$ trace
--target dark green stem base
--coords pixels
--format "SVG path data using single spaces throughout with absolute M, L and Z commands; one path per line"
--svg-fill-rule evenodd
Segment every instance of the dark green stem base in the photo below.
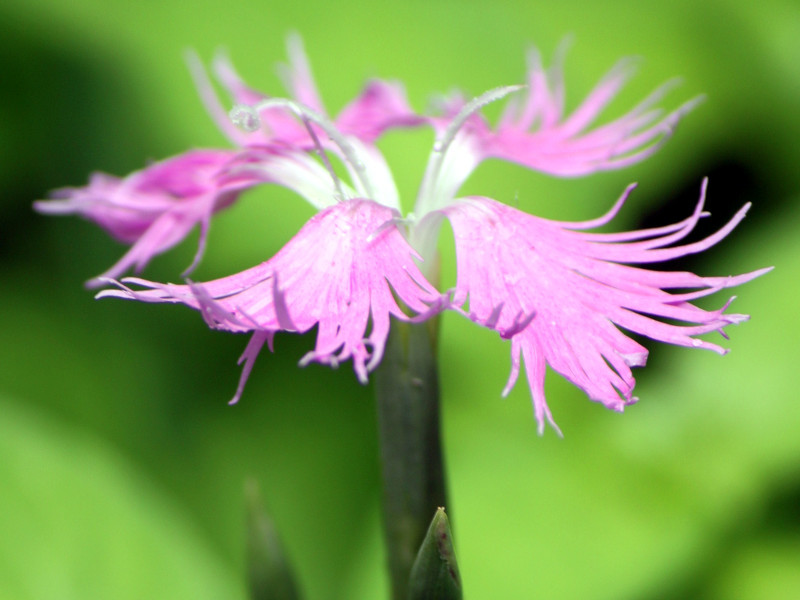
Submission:
M 393 600 L 406 600 L 410 572 L 430 522 L 438 507 L 446 507 L 446 495 L 440 433 L 438 376 L 435 355 L 435 340 L 438 318 L 421 324 L 393 322 L 382 362 L 375 375 L 375 384 L 383 476 L 384 524 Z

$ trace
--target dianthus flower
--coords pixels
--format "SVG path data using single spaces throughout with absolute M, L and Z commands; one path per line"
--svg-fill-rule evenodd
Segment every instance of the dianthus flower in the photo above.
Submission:
M 743 207 L 724 228 L 704 240 L 678 245 L 704 215 L 705 181 L 694 214 L 671 226 L 620 233 L 587 232 L 612 220 L 634 186 L 628 187 L 607 215 L 591 221 L 568 223 L 535 217 L 487 197 L 456 197 L 462 184 L 483 159 L 497 158 L 555 176 L 575 176 L 628 166 L 652 154 L 670 137 L 679 119 L 695 105 L 692 100 L 669 114 L 653 108 L 668 87 L 664 85 L 632 110 L 605 125 L 591 126 L 631 73 L 627 62 L 613 69 L 569 116 L 563 113 L 564 93 L 560 66 L 544 71 L 537 53 L 531 52 L 527 85 L 494 89 L 468 102 L 455 95 L 442 102 L 437 116 L 420 116 L 410 108 L 400 84 L 375 80 L 334 119 L 327 117 L 298 38 L 289 44 L 290 65 L 284 71 L 290 98 L 271 98 L 247 87 L 224 56 L 214 62 L 217 77 L 233 98 L 234 109 L 226 112 L 197 59 L 191 66 L 207 108 L 236 148 L 232 150 L 195 150 L 150 166 L 123 179 L 95 173 L 87 187 L 58 190 L 53 201 L 36 203 L 43 213 L 77 213 L 98 223 L 118 239 L 133 244 L 125 257 L 90 285 L 111 282 L 118 288 L 101 291 L 97 297 L 118 297 L 150 302 L 181 303 L 200 311 L 210 328 L 254 334 L 240 360 L 245 366 L 232 403 L 238 400 L 259 350 L 280 331 L 304 333 L 317 326 L 316 347 L 300 361 L 335 365 L 350 358 L 362 383 L 381 360 L 392 319 L 421 321 L 443 310 L 455 310 L 510 340 L 512 370 L 503 395 L 514 386 L 523 360 L 540 432 L 546 421 L 555 427 L 543 393 L 547 364 L 605 406 L 619 411 L 634 401 L 632 367 L 644 366 L 648 350 L 621 332 L 622 328 L 662 342 L 725 352 L 719 345 L 695 337 L 747 319 L 745 315 L 726 313 L 730 300 L 717 310 L 703 310 L 691 301 L 753 279 L 769 269 L 728 277 L 703 277 L 685 272 L 654 271 L 639 266 L 703 251 L 725 237 L 744 218 L 749 206 Z M 296 192 L 319 210 L 275 256 L 251 269 L 206 283 L 164 284 L 136 278 L 113 280 L 132 266 L 141 269 L 152 257 L 179 242 L 198 223 L 202 236 L 192 269 L 202 254 L 211 215 L 235 202 L 243 190 L 263 183 L 279 184 Z M 403 215 L 391 172 L 374 142 L 390 128 L 432 126 L 437 133 L 412 214 Z M 429 278 L 440 225 L 447 218 L 454 234 L 457 263 L 456 287 L 443 293 Z M 485 105 L 509 96 L 507 107 L 494 127 L 480 113 Z M 328 157 L 335 156 L 348 171 L 350 184 L 338 176 Z

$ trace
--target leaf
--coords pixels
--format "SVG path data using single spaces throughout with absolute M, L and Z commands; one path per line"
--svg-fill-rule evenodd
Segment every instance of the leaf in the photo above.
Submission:
M 256 483 L 251 480 L 246 489 L 248 558 L 248 577 L 251 600 L 297 600 L 299 596 L 292 571 L 272 519 L 264 507 Z
M 444 508 L 439 507 L 436 512 L 429 527 L 411 571 L 409 586 L 409 600 L 460 600 L 462 596 L 462 586 L 454 551 L 450 527 Z
M 126 459 L 104 441 L 71 427 L 36 414 L 0 397 L 0 531 L 4 531 L 0 551 L 0 599 L 60 600 L 168 598 L 227 599 L 243 598 L 243 590 L 234 570 L 218 556 L 178 505 L 140 474 Z

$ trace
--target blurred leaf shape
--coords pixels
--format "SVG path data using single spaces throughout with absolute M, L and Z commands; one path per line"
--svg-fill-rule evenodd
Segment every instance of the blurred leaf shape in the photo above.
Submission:
M 300 597 L 289 562 L 279 538 L 275 524 L 264 506 L 255 480 L 249 480 L 246 486 L 245 495 L 247 514 L 247 550 L 248 578 L 251 600 L 296 600 Z
M 150 598 L 235 599 L 245 597 L 237 572 L 218 557 L 186 514 L 109 444 L 80 430 L 24 408 L 19 403 L 0 397 L 0 528 L 5 543 L 0 544 L 0 600 L 132 599 Z

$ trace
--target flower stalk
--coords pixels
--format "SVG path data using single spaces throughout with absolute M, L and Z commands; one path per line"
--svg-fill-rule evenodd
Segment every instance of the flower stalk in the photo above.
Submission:
M 440 434 L 439 389 L 435 352 L 438 318 L 422 324 L 396 322 L 392 324 L 382 363 L 375 373 L 375 384 L 383 484 L 383 520 L 393 600 L 407 598 L 411 570 L 429 525 L 431 516 L 439 507 L 447 506 L 444 464 Z

